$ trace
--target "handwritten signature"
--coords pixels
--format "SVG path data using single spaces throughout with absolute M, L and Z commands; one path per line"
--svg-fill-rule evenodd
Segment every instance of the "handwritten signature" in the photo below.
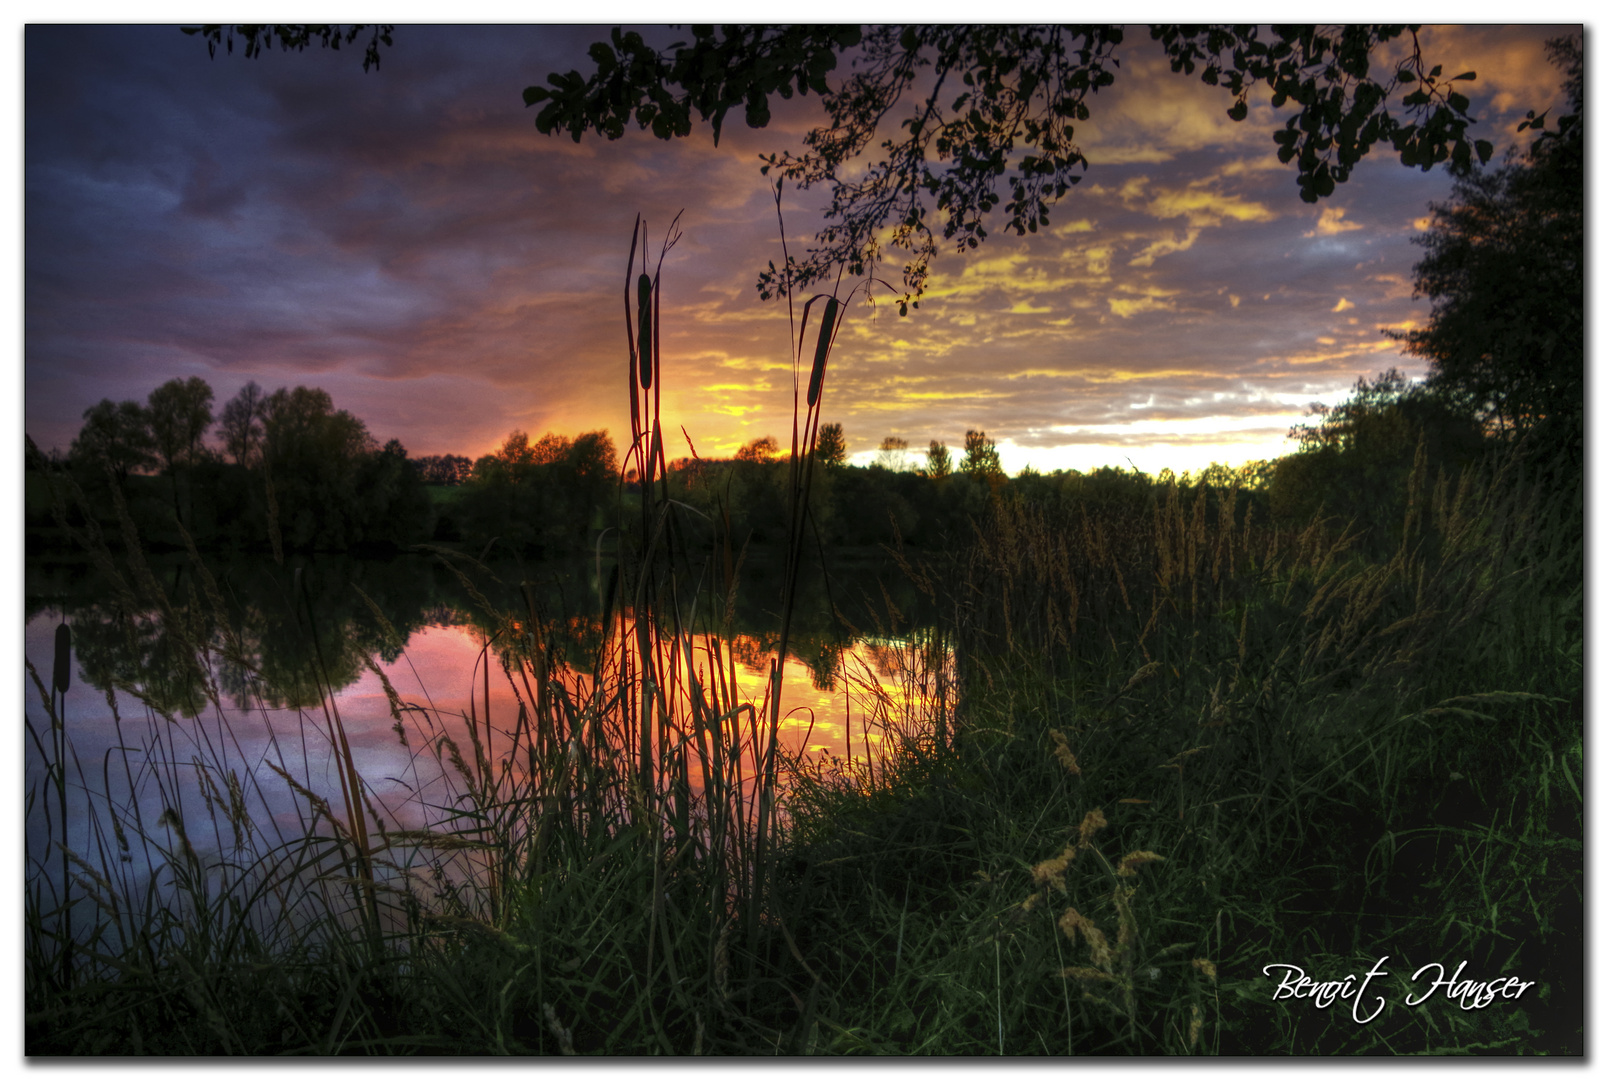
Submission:
M 1362 975 L 1349 974 L 1341 980 L 1317 981 L 1308 977 L 1302 968 L 1291 964 L 1270 964 L 1263 968 L 1263 974 L 1270 978 L 1274 969 L 1283 969 L 1281 980 L 1273 994 L 1273 1000 L 1308 999 L 1318 1008 L 1327 1008 L 1339 1000 L 1351 1001 L 1351 1017 L 1359 1024 L 1369 1023 L 1381 1013 L 1387 1001 L 1379 994 L 1375 999 L 1376 1005 L 1369 1014 L 1362 1016 L 1367 986 L 1376 977 L 1389 975 L 1381 966 L 1390 958 L 1385 956 L 1372 965 L 1371 969 Z M 1442 988 L 1447 999 L 1459 1001 L 1463 1010 L 1483 1009 L 1498 998 L 1516 999 L 1535 984 L 1512 975 L 1485 981 L 1461 978 L 1468 961 L 1462 961 L 1452 976 L 1446 978 L 1444 964 L 1430 963 L 1418 969 L 1410 978 L 1413 985 L 1433 968 L 1438 972 L 1430 985 L 1417 997 L 1407 997 L 1405 1003 L 1409 1007 L 1419 1006 Z

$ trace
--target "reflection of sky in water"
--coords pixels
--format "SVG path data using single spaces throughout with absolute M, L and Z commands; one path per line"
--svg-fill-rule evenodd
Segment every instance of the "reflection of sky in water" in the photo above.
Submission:
M 108 839 L 91 834 L 82 809 L 91 792 L 100 809 L 108 788 L 123 817 L 133 817 L 123 755 L 141 793 L 138 809 L 151 836 L 164 835 L 155 824 L 167 801 L 177 803 L 198 849 L 218 851 L 227 847 L 226 825 L 200 836 L 194 822 L 212 822 L 195 760 L 222 766 L 212 777 L 222 791 L 232 771 L 247 789 L 247 807 L 259 825 L 277 824 L 287 838 L 302 833 L 306 804 L 269 765 L 275 763 L 341 811 L 339 777 L 326 712 L 318 706 L 300 710 L 260 706 L 240 711 L 225 693 L 223 718 L 208 704 L 196 719 L 163 720 L 125 691 L 113 692 L 119 723 L 104 691 L 90 685 L 75 661 L 65 708 L 67 727 L 78 765 L 69 770 L 70 847 L 87 853 Z M 421 708 L 407 717 L 408 744 L 400 740 L 381 680 L 369 669 L 333 697 L 356 766 L 389 827 L 419 828 L 438 816 L 420 803 L 438 806 L 447 798 L 439 762 L 421 735 L 451 734 L 466 758 L 472 754 L 463 717 L 470 712 L 470 694 L 482 729 L 485 722 L 483 669 L 476 670 L 485 638 L 475 628 L 435 626 L 414 631 L 398 660 L 379 664 L 403 703 Z M 885 734 L 866 719 L 864 684 L 873 680 L 895 711 L 908 700 L 895 675 L 898 644 L 861 642 L 843 650 L 841 671 L 832 690 L 817 689 L 808 666 L 794 657 L 785 664 L 780 735 L 787 749 L 859 760 L 877 749 Z M 750 638 L 734 646 L 737 700 L 763 703 L 769 658 Z M 45 680 L 51 671 L 57 615 L 46 611 L 29 621 L 25 631 L 26 653 Z M 490 685 L 491 727 L 510 732 L 518 712 L 518 698 L 494 659 Z M 30 686 L 27 713 L 40 737 L 48 741 L 48 727 L 38 693 Z M 42 791 L 43 769 L 31 740 L 27 752 L 27 781 Z M 44 838 L 44 821 L 37 809 L 28 822 L 30 852 L 39 852 Z M 706 646 L 693 639 L 698 669 L 707 666 Z

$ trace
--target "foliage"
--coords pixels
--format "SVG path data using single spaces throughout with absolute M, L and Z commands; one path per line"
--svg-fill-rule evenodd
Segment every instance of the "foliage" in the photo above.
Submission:
M 193 376 L 188 379 L 172 379 L 153 390 L 149 396 L 146 409 L 155 450 L 163 466 L 170 471 L 180 464 L 193 464 L 203 452 L 203 439 L 212 422 L 211 403 L 213 399 L 212 389 L 203 379 Z
M 965 454 L 960 465 L 961 471 L 971 477 L 995 482 L 1004 476 L 995 442 L 987 438 L 984 431 L 974 430 L 967 430 L 965 437 Z
M 1441 473 L 1452 480 L 1482 456 L 1486 445 L 1480 426 L 1421 383 L 1410 383 L 1397 369 L 1389 369 L 1372 380 L 1358 379 L 1352 397 L 1338 406 L 1313 405 L 1314 423 L 1295 426 L 1288 434 L 1299 441 L 1299 451 L 1275 461 L 1269 490 L 1271 511 L 1283 522 L 1302 523 L 1321 513 L 1329 516 L 1338 527 L 1351 527 L 1366 544 L 1385 549 L 1399 542 L 1397 531 L 1409 494 L 1407 479 L 1421 458 L 1431 484 Z
M 243 467 L 253 464 L 260 449 L 266 403 L 263 391 L 254 380 L 249 382 L 225 406 L 219 421 L 219 431 L 225 453 L 233 459 L 235 464 Z
M 133 400 L 114 404 L 110 399 L 104 399 L 83 413 L 84 424 L 69 449 L 69 461 L 84 468 L 89 473 L 108 471 L 122 484 L 130 474 L 150 469 L 156 464 L 155 445 L 151 435 L 148 416 L 143 407 Z
M 622 135 L 630 121 L 664 139 L 690 134 L 693 111 L 718 134 L 728 110 L 743 106 L 749 127 L 766 126 L 770 94 L 819 93 L 830 120 L 806 134 L 804 152 L 770 155 L 765 166 L 804 186 L 827 185 L 832 193 L 825 227 L 802 261 L 761 273 L 759 287 L 766 297 L 831 278 L 840 270 L 873 275 L 885 243 L 912 256 L 903 271 L 901 312 L 923 295 L 940 236 L 958 250 L 975 249 L 988 233 L 984 223 L 1003 200 L 1004 229 L 1034 233 L 1087 167 L 1073 126 L 1091 118 L 1090 97 L 1114 82 L 1124 31 L 1119 27 L 909 25 L 859 27 L 693 26 L 691 39 L 659 51 L 631 32 L 591 46 L 592 74 L 569 71 L 523 91 L 526 106 L 543 105 L 535 124 L 543 133 Z M 1330 194 L 1379 140 L 1391 145 L 1409 167 L 1489 159 L 1491 144 L 1467 139 L 1469 102 L 1454 85 L 1475 78 L 1471 71 L 1449 79 L 1422 58 L 1413 27 L 1351 25 L 1329 32 L 1313 26 L 1240 26 L 1152 26 L 1176 73 L 1195 74 L 1234 97 L 1227 115 L 1242 122 L 1251 88 L 1267 85 L 1276 108 L 1292 102 L 1297 108 L 1274 137 L 1281 162 L 1295 162 L 1301 198 L 1310 203 Z M 1413 46 L 1400 65 L 1374 73 L 1375 52 L 1408 33 Z M 878 144 L 885 156 L 860 169 L 859 159 L 894 120 L 897 131 Z M 853 71 L 833 87 L 826 78 L 846 51 L 853 50 Z
M 1530 125 L 1541 131 L 1523 159 L 1486 171 L 1464 170 L 1458 175 L 1450 201 L 1432 206 L 1430 229 L 1417 240 L 1427 252 L 1415 269 L 1416 294 L 1433 300 L 1432 312 L 1426 327 L 1394 334 L 1409 354 L 1428 360 L 1434 389 L 1503 435 L 1533 434 L 1551 445 L 1581 449 L 1585 371 L 1583 53 L 1574 38 L 1549 43 L 1551 59 L 1564 70 L 1569 112 L 1550 129 L 1530 112 Z
M 906 467 L 908 443 L 906 439 L 894 436 L 887 436 L 882 441 L 878 449 L 876 464 L 882 468 L 892 471 L 901 471 Z
M 474 461 L 462 455 L 447 454 L 445 455 L 425 455 L 415 459 L 425 483 L 454 487 L 467 482 L 471 478 Z
M 928 447 L 927 454 L 926 474 L 934 480 L 942 481 L 952 474 L 952 464 L 951 455 L 946 445 L 938 440 L 931 440 Z
M 843 426 L 839 423 L 821 424 L 816 449 L 816 460 L 822 465 L 833 468 L 844 466 L 846 459 L 846 447 Z
M 584 549 L 595 518 L 611 500 L 617 476 L 617 452 L 607 431 L 587 432 L 573 439 L 551 432 L 532 443 L 524 431 L 514 430 L 495 453 L 481 457 L 453 507 L 453 519 L 465 538 L 482 547 L 496 540 L 513 552 L 550 556 Z
M 70 455 L 73 494 L 58 490 L 60 517 L 30 516 L 29 531 L 64 523 L 122 533 L 116 514 L 125 512 L 143 539 L 155 546 L 285 550 L 346 550 L 356 546 L 405 546 L 431 537 L 435 515 L 418 469 L 397 439 L 379 447 L 359 418 L 335 407 L 327 391 L 298 387 L 265 395 L 251 382 L 224 409 L 219 433 L 228 461 L 204 444 L 213 392 L 203 379 L 169 380 L 150 394 L 150 407 L 105 401 L 89 410 Z M 153 481 L 137 474 L 161 466 L 168 505 L 152 489 Z M 114 481 L 123 509 L 118 512 L 106 486 Z
M 210 24 L 200 26 L 180 27 L 182 33 L 191 36 L 199 35 L 207 44 L 209 57 L 215 58 L 216 49 L 221 45 L 229 55 L 233 53 L 235 35 L 239 34 L 242 40 L 244 56 L 249 59 L 257 57 L 264 49 L 271 50 L 276 42 L 282 51 L 304 51 L 315 42 L 324 48 L 338 51 L 343 44 L 350 46 L 366 31 L 372 30 L 364 52 L 363 71 L 380 68 L 380 45 L 392 46 L 393 25 L 366 26 L 357 24 L 346 28 L 324 24 L 229 25 Z
M 763 463 L 771 461 L 779 452 L 779 444 L 773 436 L 764 436 L 753 440 L 738 449 L 734 459 L 741 462 L 756 463 Z

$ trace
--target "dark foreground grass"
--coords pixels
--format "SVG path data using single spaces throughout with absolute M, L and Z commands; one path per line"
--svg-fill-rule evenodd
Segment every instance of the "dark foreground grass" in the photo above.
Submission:
M 949 599 L 964 702 L 953 740 L 914 739 L 879 783 L 819 770 L 795 795 L 789 923 L 809 926 L 808 963 L 822 975 L 827 1012 L 841 1024 L 832 1047 L 892 1053 L 1009 1054 L 1582 1053 L 1582 781 L 1580 509 L 1508 468 L 1421 492 L 1401 549 L 1383 560 L 1363 559 L 1319 525 L 1293 535 L 1257 528 L 1225 497 L 1169 493 L 1146 520 L 1048 522 L 1029 510 L 1002 506 Z M 1378 965 L 1361 1001 L 1276 998 L 1288 967 L 1316 982 L 1360 982 Z M 1516 976 L 1532 984 L 1516 1000 L 1425 994 L 1440 975 L 1454 983 Z

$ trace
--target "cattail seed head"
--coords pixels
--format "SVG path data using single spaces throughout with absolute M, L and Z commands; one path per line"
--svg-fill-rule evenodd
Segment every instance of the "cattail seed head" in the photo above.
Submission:
M 651 277 L 644 273 L 639 275 L 637 283 L 638 365 L 639 381 L 642 388 L 651 389 L 653 374 L 653 335 L 652 302 L 653 287 Z
M 839 306 L 838 300 L 834 297 L 827 299 L 817 343 L 807 397 L 809 407 L 814 407 L 818 401 Z

